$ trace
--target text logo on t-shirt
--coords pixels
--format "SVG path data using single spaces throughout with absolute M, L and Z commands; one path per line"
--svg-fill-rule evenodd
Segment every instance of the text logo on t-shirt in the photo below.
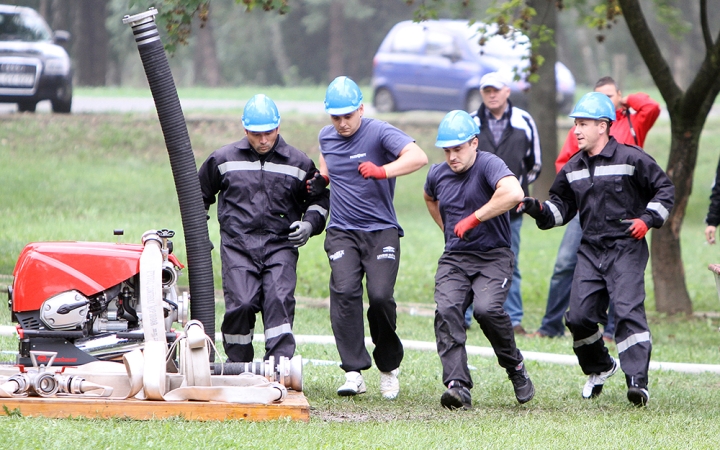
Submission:
M 355 159 L 362 158 L 366 156 L 366 153 L 360 153 L 358 154 L 352 155 L 351 154 L 350 159 Z

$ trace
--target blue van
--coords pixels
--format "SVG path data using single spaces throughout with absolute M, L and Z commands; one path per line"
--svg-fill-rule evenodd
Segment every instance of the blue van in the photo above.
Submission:
M 400 22 L 393 27 L 383 41 L 373 60 L 373 104 L 379 113 L 413 110 L 432 110 L 447 111 L 461 108 L 471 113 L 478 109 L 482 101 L 479 90 L 480 78 L 487 73 L 497 71 L 512 72 L 515 67 L 520 68 L 528 62 L 522 57 L 527 51 L 527 38 L 521 35 L 519 43 L 514 44 L 499 37 L 490 38 L 484 46 L 479 45 L 478 24 L 471 25 L 464 20 L 434 20 L 418 23 L 408 21 Z M 560 111 L 569 112 L 574 102 L 575 81 L 571 73 L 562 63 L 558 62 L 556 68 L 558 103 Z M 511 100 L 514 106 L 527 109 L 527 91 L 531 85 L 523 80 L 517 80 L 511 86 Z

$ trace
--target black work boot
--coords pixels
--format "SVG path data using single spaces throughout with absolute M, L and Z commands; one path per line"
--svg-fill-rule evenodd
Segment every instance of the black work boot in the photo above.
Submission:
M 510 369 L 506 369 L 507 374 L 513 385 L 517 401 L 521 404 L 528 402 L 534 397 L 535 391 L 533 384 L 525 368 L 524 363 L 521 362 L 517 367 Z
M 472 407 L 471 395 L 469 389 L 460 382 L 456 380 L 454 380 L 449 383 L 448 388 L 441 396 L 441 405 L 444 407 L 452 410 L 461 408 L 465 410 L 470 410 Z

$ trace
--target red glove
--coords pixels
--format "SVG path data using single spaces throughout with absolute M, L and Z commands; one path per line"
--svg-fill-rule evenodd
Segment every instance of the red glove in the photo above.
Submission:
M 384 167 L 375 165 L 374 163 L 367 161 L 359 164 L 358 169 L 359 173 L 366 179 L 372 178 L 375 179 L 387 179 L 387 174 Z
M 475 216 L 474 212 L 467 217 L 458 222 L 454 229 L 454 232 L 459 238 L 464 239 L 465 234 L 470 230 L 478 226 L 482 222 Z
M 643 220 L 637 218 L 635 219 L 623 220 L 622 223 L 626 223 L 630 224 L 629 228 L 626 230 L 626 234 L 638 240 L 642 239 L 648 231 L 648 227 Z

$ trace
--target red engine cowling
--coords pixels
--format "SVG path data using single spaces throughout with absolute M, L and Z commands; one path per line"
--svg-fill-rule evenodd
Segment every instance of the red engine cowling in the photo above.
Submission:
M 128 351 L 143 346 L 142 313 L 139 299 L 140 285 L 140 259 L 145 246 L 138 244 L 118 244 L 91 242 L 40 242 L 28 244 L 21 253 L 13 273 L 14 279 L 12 287 L 8 289 L 13 320 L 18 323 L 17 328 L 20 339 L 18 363 L 29 364 L 29 350 L 53 351 L 58 352 L 54 365 L 76 365 L 103 359 L 113 359 Z M 164 229 L 163 247 L 165 258 L 163 265 L 162 280 L 166 330 L 176 321 L 183 324 L 187 319 L 189 301 L 186 294 L 178 295 L 176 281 L 182 265 L 168 250 L 173 233 Z
M 42 242 L 28 244 L 21 253 L 13 273 L 14 278 L 12 300 L 12 313 L 39 310 L 45 300 L 56 295 L 67 291 L 76 290 L 87 296 L 91 296 L 110 288 L 138 274 L 139 270 L 139 260 L 144 247 L 139 244 L 119 244 L 88 242 Z M 174 255 L 170 255 L 169 259 L 177 268 L 184 268 Z

